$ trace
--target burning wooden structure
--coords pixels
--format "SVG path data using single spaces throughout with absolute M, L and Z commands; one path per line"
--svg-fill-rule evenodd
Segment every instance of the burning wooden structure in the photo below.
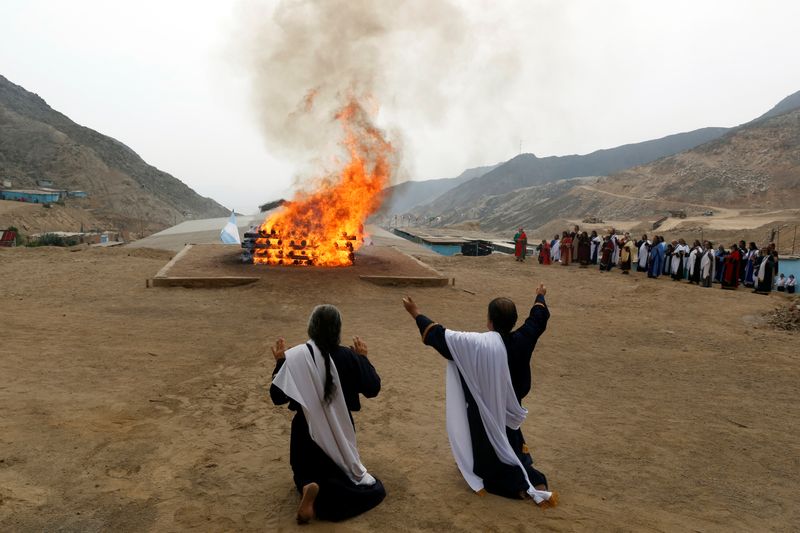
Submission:
M 335 115 L 343 130 L 342 154 L 334 159 L 335 166 L 309 183 L 307 189 L 298 191 L 291 201 L 284 202 L 256 229 L 246 233 L 244 237 L 242 258 L 244 262 L 256 264 L 294 266 L 318 266 L 335 267 L 352 265 L 356 252 L 364 242 L 364 221 L 381 206 L 385 189 L 388 185 L 395 165 L 392 145 L 372 122 L 371 117 L 356 100 L 352 99 Z
M 322 246 L 318 243 L 308 238 L 282 234 L 276 228 L 272 228 L 268 231 L 262 226 L 257 231 L 245 233 L 242 245 L 242 261 L 246 263 L 274 265 L 309 266 L 316 266 L 329 264 L 348 265 L 353 264 L 355 251 L 358 240 L 357 235 L 349 235 L 345 232 L 332 241 L 332 252 L 329 246 Z

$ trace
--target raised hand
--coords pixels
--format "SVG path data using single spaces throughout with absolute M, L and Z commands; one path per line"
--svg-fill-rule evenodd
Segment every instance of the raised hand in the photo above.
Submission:
M 280 360 L 285 359 L 285 338 L 278 338 L 275 344 L 271 349 L 274 357 L 276 361 Z
M 543 295 L 542 296 L 546 295 L 547 290 L 543 283 L 540 283 L 536 291 L 537 296 L 539 295 Z
M 416 318 L 420 314 L 417 305 L 410 296 L 405 296 L 402 301 L 405 309 L 412 317 Z
M 350 347 L 354 352 L 364 356 L 368 356 L 368 348 L 365 342 L 358 336 L 353 336 L 353 345 Z

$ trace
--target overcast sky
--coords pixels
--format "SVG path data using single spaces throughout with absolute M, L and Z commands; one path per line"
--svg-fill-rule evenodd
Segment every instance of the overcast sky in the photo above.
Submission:
M 455 65 L 447 78 L 436 81 L 447 102 L 437 114 L 425 116 L 404 93 L 403 82 L 383 95 L 383 126 L 402 134 L 404 175 L 417 179 L 456 176 L 465 168 L 508 160 L 521 150 L 542 156 L 582 153 L 708 126 L 734 126 L 762 114 L 784 97 L 800 89 L 800 2 L 792 0 L 607 0 L 493 1 L 462 1 L 468 34 L 460 45 L 473 60 Z M 265 140 L 254 108 L 253 83 L 242 41 L 252 17 L 268 17 L 273 1 L 254 9 L 255 0 L 226 1 L 154 0 L 1 0 L 0 5 L 0 74 L 35 93 L 77 122 L 123 141 L 150 163 L 176 176 L 201 194 L 239 211 L 252 212 L 258 203 L 290 194 L 293 174 L 306 162 L 277 157 Z

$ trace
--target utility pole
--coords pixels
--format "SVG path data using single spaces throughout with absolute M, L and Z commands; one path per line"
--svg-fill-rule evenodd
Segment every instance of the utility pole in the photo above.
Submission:
M 797 225 L 795 225 L 794 232 L 793 242 L 792 247 L 792 255 L 794 255 L 795 251 L 795 245 L 797 233 Z
M 523 154 L 522 153 L 522 147 L 523 141 L 524 140 L 520 139 L 519 146 L 519 155 Z

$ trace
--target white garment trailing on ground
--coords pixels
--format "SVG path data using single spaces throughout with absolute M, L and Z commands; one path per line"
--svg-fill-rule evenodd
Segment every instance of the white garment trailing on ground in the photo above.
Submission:
M 313 341 L 308 341 L 314 352 L 313 357 L 306 345 L 298 345 L 286 351 L 284 363 L 272 382 L 287 395 L 301 405 L 308 424 L 310 436 L 313 440 L 356 485 L 373 485 L 376 481 L 361 463 L 357 447 L 355 433 L 345 401 L 337 369 L 331 358 L 330 365 L 335 390 L 330 403 L 324 404 L 325 363 L 322 354 Z
M 528 411 L 522 407 L 515 396 L 508 367 L 507 354 L 501 337 L 497 332 L 477 333 L 456 332 L 448 329 L 445 333 L 445 340 L 454 359 L 448 363 L 446 379 L 446 424 L 451 447 L 459 469 L 470 487 L 477 492 L 484 488 L 483 480 L 473 472 L 474 461 L 464 392 L 459 374 L 467 385 L 478 407 L 486 434 L 500 461 L 509 465 L 518 465 L 528 483 L 528 493 L 537 504 L 550 499 L 552 492 L 535 489 L 530 483 L 527 473 L 509 443 L 505 427 L 517 430 L 526 417 Z

